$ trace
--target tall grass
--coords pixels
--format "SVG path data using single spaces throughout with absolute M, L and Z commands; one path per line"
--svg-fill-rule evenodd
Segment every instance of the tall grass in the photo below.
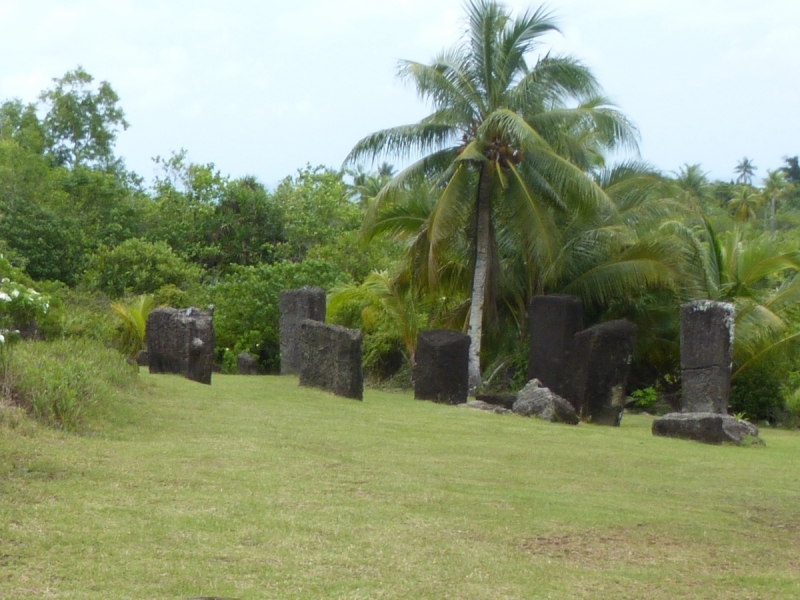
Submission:
M 136 384 L 136 369 L 125 362 L 119 353 L 92 340 L 62 340 L 54 342 L 24 342 L 11 346 L 4 346 L 0 351 L 3 355 L 0 361 L 3 393 L 7 402 L 19 406 L 37 419 L 55 427 L 72 431 L 78 429 L 88 414 L 118 400 Z

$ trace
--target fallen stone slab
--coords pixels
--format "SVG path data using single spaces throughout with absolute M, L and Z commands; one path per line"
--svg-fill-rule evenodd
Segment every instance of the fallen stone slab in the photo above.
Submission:
M 575 425 L 579 423 L 579 418 L 574 408 L 567 400 L 556 394 L 546 387 L 542 387 L 538 379 L 532 379 L 518 394 L 512 408 L 513 412 L 522 416 L 528 416 L 535 415 L 546 421 Z
M 658 418 L 653 421 L 652 430 L 653 435 L 663 437 L 672 437 L 691 440 L 709 444 L 719 444 L 726 443 L 741 444 L 745 439 L 752 442 L 763 443 L 758 437 L 759 431 L 757 427 L 748 422 L 737 419 L 732 416 L 709 412 L 699 412 L 697 413 L 670 413 Z
M 517 395 L 509 393 L 479 393 L 475 395 L 475 400 L 508 409 L 512 409 L 514 403 L 517 399 Z
M 479 400 L 474 400 L 457 406 L 461 406 L 494 413 L 497 414 L 513 414 L 512 410 L 493 404 Z

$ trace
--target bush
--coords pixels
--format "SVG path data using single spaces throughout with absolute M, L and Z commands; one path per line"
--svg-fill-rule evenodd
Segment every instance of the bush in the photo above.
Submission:
M 767 420 L 773 422 L 778 419 L 785 403 L 782 393 L 782 378 L 776 371 L 768 366 L 751 368 L 741 373 L 734 380 L 730 400 L 731 409 L 734 414 L 743 413 L 746 419 L 753 421 Z
M 115 299 L 128 295 L 153 294 L 165 286 L 171 285 L 184 289 L 197 283 L 200 279 L 201 269 L 178 257 L 165 242 L 149 242 L 134 237 L 111 249 L 102 249 L 92 256 L 85 278 L 85 283 L 90 290 L 98 290 Z
M 12 346 L 0 345 L 0 368 L 6 400 L 24 409 L 34 417 L 52 426 L 74 431 L 82 424 L 88 413 L 112 403 L 135 385 L 136 377 L 135 369 L 126 363 L 117 352 L 89 340 L 65 340 L 57 342 L 23 342 Z

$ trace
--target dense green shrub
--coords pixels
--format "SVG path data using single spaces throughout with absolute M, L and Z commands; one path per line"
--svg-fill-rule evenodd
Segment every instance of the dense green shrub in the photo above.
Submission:
M 115 299 L 128 295 L 150 294 L 154 293 L 164 286 L 171 284 L 183 289 L 197 283 L 202 270 L 177 256 L 165 242 L 150 242 L 135 238 L 126 241 L 112 249 L 102 249 L 92 256 L 85 280 L 88 289 L 100 291 Z
M 349 277 L 337 267 L 320 260 L 308 260 L 296 263 L 286 261 L 268 265 L 237 267 L 210 291 L 211 299 L 216 308 L 214 320 L 217 354 L 217 360 L 221 361 L 227 349 L 235 355 L 241 352 L 249 352 L 258 358 L 261 365 L 270 371 L 279 367 L 279 342 L 278 331 L 280 291 L 308 285 L 319 286 L 326 290 L 348 281 Z
M 777 370 L 765 367 L 754 367 L 739 374 L 734 380 L 730 400 L 731 410 L 735 413 L 744 413 L 745 418 L 754 421 L 768 420 L 773 423 L 780 415 L 785 403 L 782 393 L 782 379 Z
M 27 272 L 34 280 L 58 280 L 70 285 L 75 284 L 78 276 L 83 270 L 85 261 L 84 250 L 87 242 L 79 221 L 71 216 L 60 214 L 48 208 L 39 206 L 29 201 L 22 199 L 0 206 L 4 214 L 0 222 L 0 236 L 15 253 L 24 257 Z
M 79 427 L 87 413 L 117 400 L 135 385 L 136 377 L 135 369 L 126 363 L 118 353 L 90 340 L 64 340 L 56 342 L 22 342 L 12 346 L 3 345 L 0 349 L 3 387 L 11 402 L 23 408 L 39 420 L 56 427 L 73 430 Z

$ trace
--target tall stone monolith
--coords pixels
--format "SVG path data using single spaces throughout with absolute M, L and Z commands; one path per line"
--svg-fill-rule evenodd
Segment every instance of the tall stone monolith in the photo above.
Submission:
M 318 287 L 305 286 L 299 289 L 282 291 L 279 296 L 279 336 L 281 367 L 281 374 L 300 374 L 301 368 L 300 331 L 301 323 L 307 319 L 320 322 L 325 322 L 326 302 L 325 291 Z
M 419 332 L 415 354 L 414 377 L 414 389 L 415 399 L 427 400 L 449 404 L 459 404 L 467 402 L 468 390 L 468 367 L 470 340 L 469 336 L 455 330 L 430 330 Z
M 147 353 L 150 373 L 174 373 L 181 374 L 191 380 L 210 385 L 213 366 L 214 343 L 213 310 L 202 311 L 196 308 L 181 309 L 167 308 L 156 308 L 150 312 L 146 324 Z
M 574 336 L 574 349 L 571 355 L 569 389 L 565 398 L 571 402 L 583 420 L 598 424 L 616 426 L 620 424 L 626 399 L 626 391 L 636 337 L 637 328 L 635 324 L 624 319 L 606 322 L 584 330 Z
M 337 395 L 360 400 L 363 396 L 362 349 L 362 336 L 361 331 L 323 323 L 313 320 L 307 319 L 301 322 L 299 336 L 300 364 L 299 385 L 316 387 L 330 391 Z
M 701 300 L 681 305 L 681 321 L 680 342 L 682 385 L 681 407 L 682 413 L 708 413 L 727 414 L 731 385 L 731 373 L 735 310 L 732 304 L 705 300 Z
M 529 306 L 530 344 L 527 380 L 538 379 L 542 385 L 558 395 L 564 396 L 567 392 L 569 378 L 570 358 L 575 334 L 582 330 L 582 315 L 583 309 L 581 300 L 575 296 L 565 295 L 546 295 L 533 297 Z

